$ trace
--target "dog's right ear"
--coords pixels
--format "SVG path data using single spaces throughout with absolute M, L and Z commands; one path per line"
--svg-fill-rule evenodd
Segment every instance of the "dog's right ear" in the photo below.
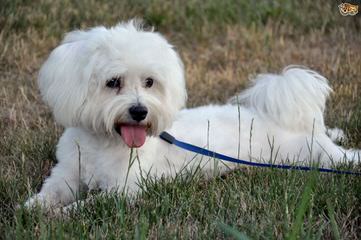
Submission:
M 82 107 L 85 101 L 87 96 L 93 68 L 92 56 L 99 45 L 99 39 L 96 39 L 100 32 L 107 31 L 102 27 L 98 27 L 87 31 L 76 31 L 68 33 L 60 45 L 54 49 L 46 61 L 41 68 L 38 78 L 39 87 L 44 101 L 52 108 L 55 119 L 61 124 L 66 127 L 77 126 Z

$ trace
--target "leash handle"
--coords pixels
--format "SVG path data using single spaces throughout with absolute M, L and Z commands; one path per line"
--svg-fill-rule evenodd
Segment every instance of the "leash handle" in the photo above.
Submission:
M 295 170 L 306 171 L 310 171 L 315 170 L 321 172 L 325 172 L 338 174 L 351 175 L 361 176 L 361 172 L 344 171 L 332 169 L 301 166 L 289 165 L 273 164 L 252 162 L 240 159 L 238 159 L 218 153 L 184 142 L 178 140 L 174 137 L 165 131 L 160 134 L 160 138 L 170 144 L 172 144 L 186 150 L 206 156 L 219 159 L 230 162 L 240 164 L 251 166 L 262 167 L 275 168 L 282 169 Z

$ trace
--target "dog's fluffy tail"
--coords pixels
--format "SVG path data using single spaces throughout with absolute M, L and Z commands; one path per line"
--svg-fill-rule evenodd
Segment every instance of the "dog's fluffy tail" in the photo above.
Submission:
M 261 117 L 274 122 L 284 128 L 291 130 L 313 132 L 325 132 L 326 130 L 324 123 L 323 114 L 326 100 L 332 90 L 329 86 L 327 79 L 316 72 L 305 68 L 294 66 L 289 66 L 284 69 L 280 75 L 272 74 L 262 74 L 257 76 L 253 81 L 253 85 L 248 89 L 233 98 L 229 101 L 234 104 L 238 103 L 246 106 L 252 110 Z

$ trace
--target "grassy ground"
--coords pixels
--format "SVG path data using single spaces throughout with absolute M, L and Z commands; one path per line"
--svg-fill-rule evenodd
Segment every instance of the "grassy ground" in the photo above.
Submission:
M 31 192 L 39 190 L 42 182 L 55 162 L 55 145 L 63 129 L 54 123 L 49 110 L 41 101 L 36 83 L 38 69 L 51 49 L 58 44 L 64 33 L 73 29 L 93 26 L 99 24 L 111 25 L 121 20 L 136 16 L 144 18 L 148 23 L 153 24 L 178 48 L 186 67 L 190 107 L 213 102 L 222 102 L 247 85 L 248 77 L 256 73 L 278 71 L 287 64 L 302 64 L 317 70 L 329 78 L 334 90 L 326 112 L 327 125 L 342 127 L 346 132 L 349 140 L 343 143 L 347 147 L 361 148 L 361 16 L 343 17 L 339 14 L 336 2 L 300 1 L 295 0 L 259 1 L 231 0 L 221 1 L 214 0 L 168 1 L 162 0 L 138 1 L 100 1 L 0 0 L 0 221 L 0 238 L 9 239 L 34 238 L 95 239 L 194 238 L 284 239 L 354 239 L 361 238 L 361 177 L 355 177 L 256 169 L 241 170 L 207 181 L 199 174 L 190 175 L 185 179 L 169 179 L 146 183 L 149 189 L 133 199 L 111 195 L 96 199 L 66 219 L 50 217 L 38 211 L 29 212 L 15 209 L 16 205 L 23 202 Z

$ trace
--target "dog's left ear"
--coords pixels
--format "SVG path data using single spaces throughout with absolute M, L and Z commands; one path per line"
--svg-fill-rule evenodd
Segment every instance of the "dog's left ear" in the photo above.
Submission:
M 52 108 L 55 119 L 61 124 L 66 127 L 76 126 L 79 120 L 79 116 L 87 95 L 92 72 L 92 57 L 98 45 L 98 41 L 95 39 L 99 32 L 106 32 L 106 28 L 98 27 L 87 31 L 76 31 L 68 33 L 61 44 L 56 48 L 52 52 L 41 68 L 38 78 L 39 87 L 44 101 Z
M 185 78 L 185 74 L 184 65 L 178 53 L 174 50 L 173 51 L 175 61 L 172 65 L 173 71 L 172 70 L 172 75 L 170 78 L 174 81 L 174 85 L 169 86 L 168 93 L 168 95 L 173 103 L 172 102 L 172 107 L 175 107 L 177 111 L 178 110 L 179 110 L 185 106 L 187 99 L 186 83 Z M 176 96 L 174 95 L 176 92 Z

